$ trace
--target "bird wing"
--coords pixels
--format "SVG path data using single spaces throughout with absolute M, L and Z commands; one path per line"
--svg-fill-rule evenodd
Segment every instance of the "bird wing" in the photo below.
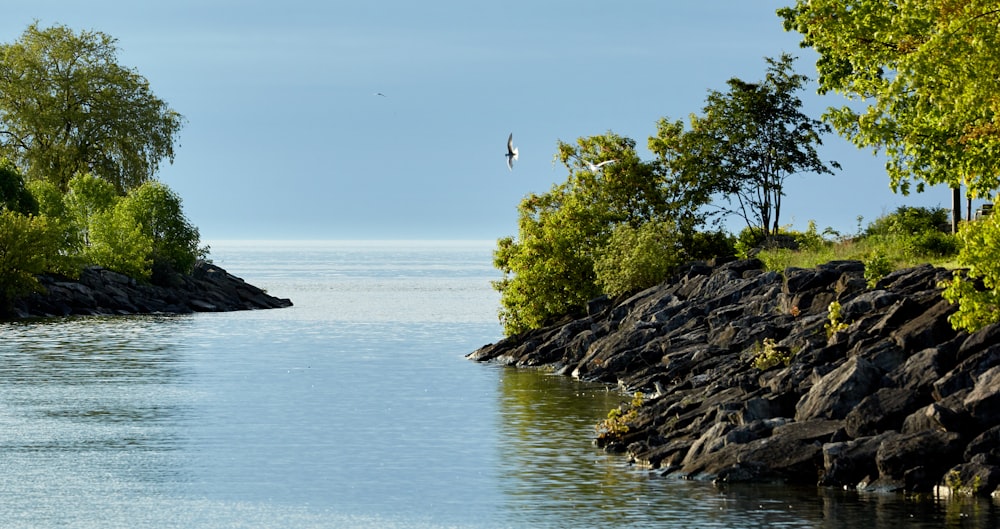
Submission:
M 507 147 L 508 151 L 508 155 L 515 155 L 516 151 L 517 150 L 513 147 L 512 138 L 512 133 L 511 133 L 508 138 Z

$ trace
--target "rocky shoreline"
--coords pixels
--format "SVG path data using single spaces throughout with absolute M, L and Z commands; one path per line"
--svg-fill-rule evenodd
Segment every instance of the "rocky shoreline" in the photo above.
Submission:
M 77 315 L 184 314 L 196 312 L 219 312 L 290 307 L 292 303 L 289 299 L 277 298 L 208 262 L 199 261 L 190 276 L 175 276 L 170 286 L 155 285 L 137 281 L 129 277 L 100 267 L 87 267 L 77 280 L 51 275 L 38 276 L 44 293 L 33 294 L 15 302 L 11 315 L 15 319 L 59 317 Z
M 550 368 L 558 373 L 644 393 L 646 399 L 633 412 L 623 413 L 628 428 L 622 434 L 597 438 L 606 449 L 627 452 L 629 459 L 665 476 L 733 482 L 778 482 L 854 488 L 869 491 L 924 493 L 946 486 L 953 491 L 987 496 L 1000 488 L 1000 326 L 994 325 L 973 334 L 954 331 L 946 319 L 955 309 L 940 296 L 939 282 L 951 277 L 950 271 L 925 265 L 892 273 L 868 289 L 862 262 L 838 261 L 810 269 L 788 269 L 783 273 L 765 272 L 760 261 L 754 259 L 717 263 L 690 263 L 669 281 L 623 300 L 594 300 L 586 315 L 487 345 L 467 356 L 474 360 L 514 366 Z M 831 322 L 830 303 L 840 303 L 840 315 Z

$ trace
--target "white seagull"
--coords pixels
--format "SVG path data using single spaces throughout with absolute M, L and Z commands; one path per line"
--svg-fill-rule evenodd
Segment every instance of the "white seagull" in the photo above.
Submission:
M 507 148 L 507 152 L 506 157 L 509 170 L 512 170 L 513 162 L 518 159 L 518 149 L 513 146 L 512 137 L 512 133 L 508 136 Z
M 597 173 L 605 165 L 616 162 L 618 160 L 612 159 L 610 160 L 606 160 L 601 162 L 597 164 L 594 164 L 590 162 L 586 162 L 589 169 L 592 173 Z

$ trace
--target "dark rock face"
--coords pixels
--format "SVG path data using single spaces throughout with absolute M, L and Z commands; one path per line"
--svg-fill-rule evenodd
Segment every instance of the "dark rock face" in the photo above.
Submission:
M 86 267 L 77 281 L 47 275 L 39 278 L 45 290 L 43 294 L 34 294 L 15 302 L 12 315 L 16 318 L 49 317 L 76 315 L 118 315 L 164 313 L 216 312 L 289 307 L 293 303 L 289 300 L 275 297 L 210 263 L 199 262 L 190 276 L 177 276 L 169 287 L 142 283 L 121 274 L 98 267 Z
M 946 319 L 955 309 L 941 298 L 938 284 L 952 276 L 948 270 L 925 266 L 894 272 L 868 290 L 861 262 L 832 262 L 812 270 L 790 269 L 781 274 L 766 271 L 757 259 L 718 264 L 700 263 L 687 266 L 670 280 L 615 304 L 605 299 L 592 303 L 587 316 L 487 345 L 469 355 L 470 359 L 520 366 L 545 367 L 586 380 L 603 382 L 648 395 L 626 433 L 607 447 L 627 450 L 630 459 L 667 475 L 727 481 L 777 481 L 866 488 L 870 490 L 924 492 L 952 478 L 982 484 L 976 493 L 989 494 L 1000 484 L 1000 324 L 971 335 L 954 331 Z M 754 366 L 756 356 L 770 353 L 792 354 L 790 362 L 761 370 Z M 845 330 L 828 334 L 828 305 L 839 301 Z

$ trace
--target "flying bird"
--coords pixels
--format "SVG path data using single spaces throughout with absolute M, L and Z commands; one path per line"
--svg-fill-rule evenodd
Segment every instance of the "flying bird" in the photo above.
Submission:
M 608 164 L 616 162 L 618 160 L 613 159 L 609 160 L 605 160 L 597 164 L 594 164 L 590 162 L 586 162 L 589 169 L 592 173 L 597 173 L 604 166 Z
M 513 162 L 518 159 L 518 151 L 517 147 L 514 147 L 512 140 L 512 133 L 508 136 L 507 148 L 507 152 L 506 157 L 509 170 L 512 170 Z
M 374 95 L 383 97 L 387 97 L 386 95 L 380 92 L 376 92 Z

